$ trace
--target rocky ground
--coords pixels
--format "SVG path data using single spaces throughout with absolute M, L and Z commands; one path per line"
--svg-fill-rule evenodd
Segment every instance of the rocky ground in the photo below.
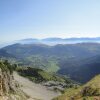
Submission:
M 59 95 L 61 94 L 58 92 L 53 91 L 46 88 L 48 87 L 44 86 L 43 86 L 39 84 L 36 84 L 25 78 L 19 75 L 15 72 L 14 73 L 14 78 L 21 86 L 21 90 L 31 98 L 28 100 L 50 100 L 55 97 Z

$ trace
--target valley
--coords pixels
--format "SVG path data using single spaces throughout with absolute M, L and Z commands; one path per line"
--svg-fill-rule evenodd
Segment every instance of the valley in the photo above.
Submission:
M 15 44 L 7 46 L 1 49 L 0 50 L 0 55 L 1 59 L 7 59 L 11 62 L 13 63 L 17 63 L 20 66 L 29 66 L 35 68 L 39 68 L 44 70 L 48 72 L 61 74 L 62 75 L 66 75 L 70 77 L 76 81 L 81 82 L 79 83 L 84 83 L 88 81 L 96 75 L 100 73 L 100 66 L 99 68 L 100 62 L 99 63 L 100 57 L 99 58 L 100 53 L 100 44 L 98 43 L 78 43 L 76 44 L 67 44 L 63 45 L 63 44 L 52 46 L 47 45 L 43 44 Z M 6 53 L 3 53 L 4 52 Z

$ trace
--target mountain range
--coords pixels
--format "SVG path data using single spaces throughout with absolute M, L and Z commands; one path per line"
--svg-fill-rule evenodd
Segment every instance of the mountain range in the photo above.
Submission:
M 53 46 L 51 45 L 64 44 L 69 44 L 82 43 L 88 43 L 86 42 L 91 43 L 100 43 L 100 37 L 91 38 L 87 37 L 86 38 L 82 37 L 78 38 L 77 37 L 67 38 L 61 38 L 54 37 L 50 38 L 39 39 L 35 38 L 30 38 L 19 40 L 14 41 L 7 43 L 9 42 L 5 43 L 1 43 L 0 46 L 0 48 L 5 47 L 5 46 L 17 43 L 26 44 L 45 44 L 50 45 Z
M 38 68 L 51 72 L 60 74 L 69 76 L 70 77 L 76 81 L 83 83 L 89 81 L 91 78 L 100 73 L 100 44 L 98 43 L 78 43 L 76 44 L 60 44 L 52 46 L 51 46 L 44 44 L 17 44 L 9 45 L 1 49 L 0 50 L 0 57 L 4 59 L 8 58 L 11 62 L 18 63 L 19 66 L 31 66 L 37 68 Z M 9 55 L 9 59 L 8 57 Z
M 51 45 L 62 44 L 71 44 L 76 43 L 89 42 L 95 42 L 99 43 L 100 41 L 100 37 L 92 38 L 87 38 L 89 37 L 85 38 L 81 37 L 83 38 L 58 38 L 54 37 L 52 38 L 38 39 L 32 38 L 20 40 L 17 42 L 20 43 L 26 44 L 35 43 L 47 44 Z

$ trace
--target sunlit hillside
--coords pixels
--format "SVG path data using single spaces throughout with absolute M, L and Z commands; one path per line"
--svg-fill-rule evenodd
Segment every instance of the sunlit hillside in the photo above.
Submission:
M 65 90 L 65 93 L 62 95 L 52 100 L 100 100 L 100 75 L 99 75 L 97 76 L 90 81 L 86 84 L 76 89 L 74 88 Z

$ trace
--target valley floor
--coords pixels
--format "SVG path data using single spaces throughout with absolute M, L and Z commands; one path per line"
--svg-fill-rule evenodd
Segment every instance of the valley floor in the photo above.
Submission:
M 59 95 L 61 94 L 47 89 L 46 87 L 39 84 L 36 84 L 32 82 L 26 78 L 23 77 L 19 75 L 15 72 L 14 73 L 14 79 L 21 85 L 21 89 L 24 93 L 30 97 L 30 99 L 28 100 L 50 100 L 55 97 Z

